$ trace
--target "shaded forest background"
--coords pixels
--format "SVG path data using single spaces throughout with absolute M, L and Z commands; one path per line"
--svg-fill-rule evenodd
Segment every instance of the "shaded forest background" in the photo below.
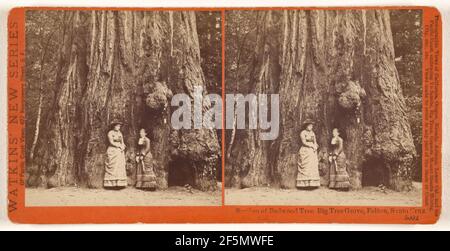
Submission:
M 417 154 L 413 170 L 413 179 L 420 182 L 422 178 L 421 158 L 422 152 L 422 12 L 419 10 L 391 10 L 390 17 L 395 53 L 395 65 L 398 71 L 400 82 L 406 102 L 407 115 L 411 126 L 411 130 Z M 252 74 L 257 66 L 255 55 L 255 47 L 257 46 L 258 28 L 258 13 L 254 11 L 234 11 L 227 12 L 226 27 L 226 93 L 247 93 L 251 91 Z M 236 143 L 234 140 L 236 136 L 233 132 L 228 130 L 226 139 L 227 141 L 227 154 L 231 153 L 232 145 Z

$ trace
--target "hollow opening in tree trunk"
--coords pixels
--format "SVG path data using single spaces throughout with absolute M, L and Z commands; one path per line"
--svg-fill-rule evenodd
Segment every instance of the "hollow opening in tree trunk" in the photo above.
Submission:
M 386 169 L 383 164 L 383 160 L 376 158 L 372 158 L 367 160 L 363 163 L 362 174 L 362 186 L 364 187 L 371 186 L 388 185 L 387 181 L 388 173 Z
M 176 158 L 169 163 L 168 178 L 168 185 L 169 187 L 178 186 L 184 186 L 188 184 L 192 186 L 196 185 L 195 184 L 195 172 L 193 166 L 189 164 L 190 162 L 182 158 Z

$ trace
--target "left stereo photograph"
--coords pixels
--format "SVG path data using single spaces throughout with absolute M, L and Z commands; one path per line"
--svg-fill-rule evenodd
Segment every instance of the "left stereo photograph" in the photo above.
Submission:
M 24 112 L 24 162 L 25 207 L 134 206 L 222 206 L 222 130 L 211 127 L 189 128 L 185 126 L 195 120 L 196 113 L 192 116 L 185 115 L 186 109 L 206 111 L 212 108 L 209 102 L 202 102 L 196 107 L 183 103 L 197 95 L 202 98 L 213 95 L 220 96 L 222 91 L 222 24 L 220 11 L 197 10 L 179 11 L 160 10 L 150 11 L 128 10 L 50 10 L 25 10 L 25 53 L 23 98 Z M 220 123 L 222 118 L 216 117 L 211 119 Z

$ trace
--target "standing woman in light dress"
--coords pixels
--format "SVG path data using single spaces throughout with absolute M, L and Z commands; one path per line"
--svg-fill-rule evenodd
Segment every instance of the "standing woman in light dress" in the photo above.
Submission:
M 115 122 L 111 123 L 110 130 L 107 135 L 108 139 L 107 157 L 105 164 L 104 189 L 119 190 L 125 188 L 127 185 L 126 162 L 125 157 L 125 147 L 123 136 L 121 132 L 122 122 Z
M 318 163 L 318 158 L 317 154 L 318 146 L 315 135 L 313 131 L 313 127 L 314 125 L 312 120 L 306 120 L 303 124 L 303 129 L 300 135 L 301 143 L 301 147 L 299 151 L 298 172 L 296 183 L 298 189 L 312 190 L 320 187 L 320 179 Z

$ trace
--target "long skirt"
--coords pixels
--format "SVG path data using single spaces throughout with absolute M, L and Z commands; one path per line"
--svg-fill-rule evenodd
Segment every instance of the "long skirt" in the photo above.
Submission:
M 127 186 L 126 163 L 124 151 L 116 147 L 109 146 L 107 150 L 107 159 L 105 164 L 105 168 L 104 187 L 107 188 L 119 188 Z
M 318 165 L 318 157 L 316 152 L 312 148 L 306 147 L 301 147 L 299 153 L 298 172 L 297 176 L 296 185 L 299 188 L 315 188 L 320 187 L 320 177 Z
M 136 188 L 143 189 L 155 189 L 156 187 L 156 176 L 153 168 L 152 157 L 151 153 L 148 153 L 144 158 L 144 160 L 138 162 L 137 165 L 136 176 L 137 174 L 136 181 Z
M 336 189 L 348 189 L 351 187 L 349 175 L 347 171 L 346 164 L 346 157 L 345 155 L 342 151 L 337 157 L 337 159 L 332 161 L 330 165 L 330 179 L 329 188 Z

